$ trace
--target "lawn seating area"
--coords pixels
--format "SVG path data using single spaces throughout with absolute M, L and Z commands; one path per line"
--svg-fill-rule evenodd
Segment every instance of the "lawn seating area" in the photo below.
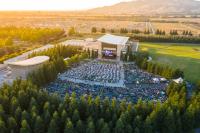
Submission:
M 113 63 L 109 63 L 98 61 L 93 61 L 85 63 L 84 64 L 77 67 L 70 69 L 72 70 L 67 71 L 63 74 L 61 74 L 65 77 L 73 79 L 77 79 L 91 81 L 107 83 L 118 83 L 120 79 L 120 68 L 119 64 L 112 62 Z
M 79 66 L 78 66 L 59 75 L 56 81 L 51 83 L 47 86 L 44 88 L 46 89 L 51 93 L 55 92 L 59 94 L 63 97 L 64 97 L 66 93 L 73 94 L 71 93 L 75 92 L 77 96 L 86 95 L 91 95 L 92 97 L 101 96 L 99 97 L 103 99 L 103 98 L 107 97 L 110 99 L 115 98 L 119 101 L 123 100 L 124 99 L 128 101 L 135 102 L 139 99 L 157 101 L 165 101 L 167 97 L 166 98 L 165 90 L 168 84 L 168 81 L 162 81 L 159 79 L 163 78 L 143 71 L 138 68 L 137 67 L 134 63 L 124 64 L 123 63 L 124 75 L 124 79 L 125 87 L 117 87 L 107 86 L 107 84 L 106 83 L 101 85 L 91 84 L 87 84 L 90 82 L 78 83 L 62 79 L 60 78 L 64 75 L 68 76 L 69 74 L 73 74 L 72 71 L 75 72 L 76 74 L 76 78 L 84 79 L 83 75 L 87 76 L 87 74 L 95 76 L 92 78 L 87 78 L 87 80 L 91 80 L 91 82 L 98 77 L 103 74 L 104 75 L 108 77 L 109 77 L 110 73 L 111 72 L 115 73 L 115 72 L 108 70 L 114 66 L 115 71 L 121 70 L 120 69 L 116 63 L 109 64 L 101 62 L 93 61 L 90 62 Z M 100 64 L 101 67 L 97 67 L 92 69 L 92 67 L 97 66 L 95 65 Z M 90 70 L 90 69 L 95 72 L 90 74 L 87 70 L 91 71 Z M 99 69 L 103 69 L 102 74 Z M 106 82 L 108 81 L 102 80 L 100 82 Z M 75 71 L 75 70 L 79 70 L 80 71 L 76 72 Z M 72 76 L 74 79 L 74 75 L 69 75 Z M 105 69 L 107 65 L 108 69 Z M 88 66 L 89 64 L 93 66 Z M 77 76 L 80 74 L 80 77 Z M 159 80 L 154 80 L 157 79 Z

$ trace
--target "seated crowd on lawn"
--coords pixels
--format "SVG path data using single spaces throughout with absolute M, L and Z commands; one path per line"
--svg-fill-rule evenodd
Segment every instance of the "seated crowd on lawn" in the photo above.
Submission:
M 120 68 L 119 64 L 112 62 L 112 63 L 97 61 L 93 61 L 85 63 L 84 64 L 65 72 L 66 73 L 62 74 L 68 78 L 83 80 L 98 82 L 111 83 L 115 83 L 119 82 L 120 78 Z
M 108 77 L 113 74 L 110 73 L 121 73 L 119 72 L 119 66 L 114 63 L 110 64 L 96 61 L 91 61 L 70 70 L 58 76 L 57 80 L 56 81 L 51 83 L 47 86 L 45 87 L 48 91 L 52 93 L 54 92 L 58 93 L 62 96 L 63 96 L 67 93 L 71 94 L 74 92 L 79 96 L 83 95 L 83 94 L 87 95 L 91 95 L 93 97 L 100 96 L 102 99 L 107 97 L 110 99 L 115 98 L 120 101 L 124 99 L 128 101 L 136 102 L 139 98 L 146 100 L 162 101 L 166 100 L 165 90 L 168 83 L 159 81 L 155 82 L 154 79 L 157 79 L 162 78 L 161 77 L 150 74 L 139 69 L 134 63 L 130 64 L 124 64 L 125 76 L 125 86 L 127 87 L 111 87 L 104 85 L 106 86 L 93 85 L 85 83 L 76 83 L 61 79 L 61 77 L 65 76 L 74 78 L 79 79 L 86 79 L 83 77 L 87 75 L 92 75 L 92 78 L 85 78 L 88 80 L 102 82 L 107 82 L 108 80 L 104 80 L 104 78 Z M 110 68 L 118 68 L 118 69 L 113 69 L 111 72 Z M 98 70 L 99 66 L 101 71 L 101 72 Z M 87 65 L 92 65 L 90 66 Z M 97 80 L 94 79 L 99 79 Z
M 123 68 L 125 72 L 124 78 L 125 87 L 109 87 L 105 85 L 101 86 L 88 84 L 76 83 L 72 83 L 67 80 L 61 80 L 60 75 L 66 75 L 72 78 L 81 79 L 79 80 L 85 79 L 89 81 L 93 81 L 107 83 L 115 83 L 119 81 L 121 68 L 115 63 L 101 63 L 93 61 L 85 63 L 81 62 L 85 59 L 91 56 L 87 56 L 88 53 L 83 51 L 82 54 L 78 54 L 78 52 L 75 47 L 58 47 L 51 50 L 48 50 L 42 53 L 39 53 L 39 55 L 49 55 L 51 58 L 50 62 L 40 69 L 30 74 L 29 79 L 35 84 L 39 86 L 46 86 L 46 89 L 52 92 L 57 92 L 63 96 L 67 92 L 73 91 L 79 94 L 76 95 L 88 94 L 94 96 L 99 95 L 104 98 L 107 97 L 111 98 L 115 97 L 119 100 L 124 99 L 131 101 L 136 101 L 140 98 L 147 100 L 158 100 L 163 101 L 166 99 L 165 90 L 168 82 L 162 82 L 158 80 L 160 77 L 153 75 L 156 74 L 161 75 L 167 78 L 172 77 L 178 73 L 180 76 L 179 71 L 175 71 L 170 68 L 165 69 L 158 65 L 153 63 L 153 65 L 146 61 L 146 54 L 140 54 L 134 57 L 129 57 L 129 59 L 135 59 L 135 64 L 128 65 L 125 63 Z M 71 49 L 75 49 L 75 52 L 65 56 L 65 52 Z M 67 57 L 72 57 L 63 63 L 62 59 Z M 143 70 L 147 70 L 148 72 L 146 72 Z M 157 72 L 156 68 L 159 70 Z M 147 73 L 149 72 L 154 74 Z M 155 83 L 155 79 L 157 79 Z

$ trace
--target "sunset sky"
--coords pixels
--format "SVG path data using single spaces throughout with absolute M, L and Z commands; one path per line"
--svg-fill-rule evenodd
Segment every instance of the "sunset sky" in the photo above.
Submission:
M 116 3 L 124 1 L 131 1 L 129 0 L 0 0 L 0 10 L 78 10 L 87 9 L 91 8 L 98 7 L 115 4 Z

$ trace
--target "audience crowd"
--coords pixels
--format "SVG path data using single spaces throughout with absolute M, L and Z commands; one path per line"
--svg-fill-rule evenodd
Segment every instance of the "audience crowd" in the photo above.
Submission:
M 121 69 L 118 63 L 110 62 L 111 63 L 99 61 L 92 61 L 90 62 L 84 63 L 84 64 L 77 67 L 70 69 L 72 70 L 66 71 L 63 75 L 62 73 L 63 78 L 62 76 L 63 80 L 65 76 L 67 78 L 75 79 L 91 81 L 97 82 L 110 83 L 115 83 L 119 82 L 120 78 L 120 73 Z
M 93 61 L 88 63 L 87 63 L 72 69 L 60 75 L 55 82 L 50 83 L 46 88 L 50 93 L 55 92 L 59 94 L 64 97 L 66 93 L 72 94 L 74 92 L 79 96 L 83 95 L 83 94 L 87 95 L 91 95 L 93 97 L 99 96 L 103 98 L 107 97 L 111 99 L 114 97 L 118 100 L 127 99 L 125 100 L 135 102 L 140 98 L 144 100 L 162 101 L 166 101 L 166 97 L 165 90 L 168 83 L 168 80 L 163 81 L 161 77 L 145 72 L 141 70 L 134 64 L 124 64 L 122 68 L 118 64 L 114 63 L 99 62 Z M 85 80 L 85 79 L 98 82 L 118 82 L 120 75 L 120 69 L 124 69 L 124 75 L 125 75 L 124 79 L 125 87 L 109 87 L 105 85 L 100 86 L 100 85 L 90 85 L 86 83 L 76 83 L 66 80 L 61 79 L 61 75 L 64 75 L 68 77 Z

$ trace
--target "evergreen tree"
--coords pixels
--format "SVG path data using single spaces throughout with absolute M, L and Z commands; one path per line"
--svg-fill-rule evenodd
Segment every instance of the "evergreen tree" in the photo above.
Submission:
M 124 125 L 122 121 L 120 120 L 122 119 L 118 119 L 117 124 L 116 122 L 115 133 L 125 133 L 124 129 Z
M 0 133 L 6 133 L 7 131 L 5 124 L 5 122 L 4 121 L 0 119 Z
M 105 27 L 104 29 L 103 27 L 101 30 L 101 33 L 105 33 L 106 31 Z
M 134 133 L 140 133 L 140 129 L 136 127 L 134 131 Z
M 115 30 L 113 29 L 110 30 L 111 33 L 115 33 Z
M 100 133 L 110 133 L 110 130 L 107 123 L 106 122 L 100 130 Z
M 68 30 L 68 34 L 69 36 L 77 34 L 76 33 L 76 31 L 74 27 L 72 27 Z
M 8 120 L 8 127 L 11 133 L 14 133 L 15 132 L 17 128 L 17 124 L 16 120 L 12 117 L 9 117 Z
M 75 110 L 73 113 L 72 119 L 73 123 L 76 123 L 80 118 L 78 110 Z
M 145 121 L 144 128 L 144 132 L 147 133 L 153 133 L 153 129 L 151 120 L 148 116 Z
M 97 32 L 97 28 L 96 27 L 92 27 L 91 31 L 92 33 L 96 33 Z
M 15 112 L 15 117 L 16 121 L 21 122 L 21 117 L 22 111 L 20 107 L 18 107 Z
M 79 133 L 84 133 L 85 132 L 85 128 L 83 122 L 80 120 L 79 120 L 76 125 L 76 132 Z
M 68 119 L 66 125 L 64 132 L 65 133 L 74 133 L 74 130 L 72 122 Z
M 44 133 L 45 131 L 44 123 L 40 116 L 37 116 L 34 127 L 34 132 L 37 133 Z
M 56 124 L 56 120 L 52 119 L 49 125 L 48 129 L 48 133 L 58 133 L 59 132 L 58 129 L 58 125 Z
M 95 127 L 93 121 L 89 121 L 88 124 L 86 131 L 86 133 L 95 133 Z
M 30 133 L 31 131 L 30 127 L 26 120 L 22 120 L 20 131 L 20 133 Z

